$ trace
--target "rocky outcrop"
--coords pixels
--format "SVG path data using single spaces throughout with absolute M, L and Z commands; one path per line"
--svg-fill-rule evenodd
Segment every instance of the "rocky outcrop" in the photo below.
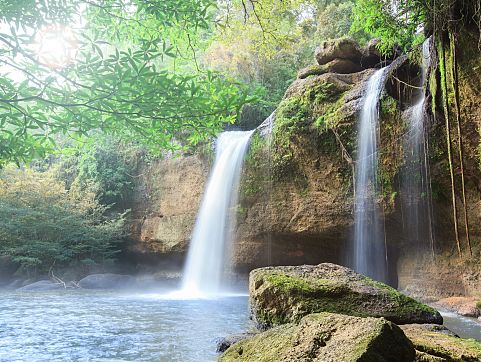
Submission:
M 374 281 L 347 268 L 337 265 L 327 263 L 314 266 L 307 265 L 295 267 L 270 267 L 258 269 L 251 272 L 249 283 L 251 314 L 253 318 L 261 328 L 266 328 L 285 323 L 296 321 L 308 314 L 319 312 L 330 312 L 362 317 L 383 317 L 398 324 L 415 323 L 433 323 L 442 324 L 442 318 L 439 312 L 404 295 L 392 288 L 382 283 Z
M 255 134 L 246 160 L 240 190 L 233 260 L 235 271 L 243 273 L 267 265 L 296 265 L 326 262 L 344 263 L 352 240 L 353 206 L 353 173 L 356 151 L 357 115 L 361 107 L 366 81 L 382 61 L 374 40 L 363 48 L 345 39 L 322 44 L 316 54 L 320 63 L 305 70 L 289 88 L 275 114 L 276 122 L 266 122 L 262 137 Z M 420 77 L 415 55 L 389 79 L 380 105 L 381 125 L 379 174 L 383 189 L 382 199 L 385 224 L 390 283 L 418 297 L 428 296 L 431 301 L 448 296 L 467 294 L 481 298 L 480 266 L 472 261 L 479 257 L 481 234 L 480 212 L 479 123 L 481 115 L 479 106 L 480 62 L 479 52 L 469 46 L 477 41 L 477 37 L 459 36 L 460 47 L 467 50 L 459 53 L 460 84 L 467 196 L 467 206 L 474 256 L 469 258 L 464 234 L 461 238 L 464 259 L 457 259 L 452 223 L 450 184 L 446 152 L 444 122 L 440 108 L 441 98 L 438 84 L 437 94 L 427 94 L 426 112 L 430 113 L 431 101 L 438 106 L 436 118 L 429 119 L 431 176 L 433 190 L 436 263 L 432 262 L 429 240 L 408 240 L 399 186 L 403 161 L 402 137 L 405 133 L 405 123 L 400 116 L 413 100 L 413 86 Z M 135 203 L 132 208 L 134 218 L 132 251 L 137 255 L 159 257 L 171 261 L 174 254 L 180 267 L 187 248 L 209 167 L 209 157 L 202 157 L 195 155 L 156 161 L 140 170 Z M 461 208 L 459 230 L 464 231 Z M 438 71 L 431 79 L 432 83 L 440 79 Z M 345 70 L 333 66 L 349 64 Z M 459 173 L 455 173 L 458 193 Z M 452 139 L 457 140 L 454 125 Z M 156 258 L 153 264 L 160 265 Z
M 481 316 L 481 301 L 478 300 L 478 298 L 468 297 L 451 297 L 447 298 L 444 298 L 437 301 L 433 304 L 438 308 L 442 308 L 456 313 L 463 316 L 476 318 Z
M 29 291 L 47 291 L 65 289 L 64 285 L 59 283 L 55 283 L 49 280 L 40 280 L 40 281 L 30 284 L 29 284 L 18 289 L 16 290 L 24 292 Z
M 220 357 L 219 361 L 318 361 L 331 362 L 344 361 L 348 362 L 361 361 L 397 361 L 401 362 L 414 361 L 415 351 L 412 344 L 406 337 L 398 326 L 382 318 L 361 318 L 329 313 L 320 313 L 306 316 L 297 324 L 287 324 L 274 328 L 233 345 Z
M 233 258 L 233 265 L 238 272 L 247 272 L 257 267 L 268 265 L 283 265 L 314 264 L 327 261 L 340 263 L 351 237 L 352 211 L 350 192 L 353 163 L 349 152 L 343 152 L 343 147 L 353 143 L 356 124 L 356 116 L 361 106 L 365 82 L 374 70 L 365 71 L 351 74 L 336 74 L 330 73 L 297 80 L 287 90 L 286 97 L 277 110 L 271 139 L 254 135 L 245 161 L 240 190 L 237 226 Z
M 306 69 L 298 74 L 298 78 L 304 78 L 310 75 L 328 73 L 326 72 L 339 73 L 354 73 L 368 68 L 379 67 L 381 63 L 385 63 L 393 59 L 388 57 L 383 57 L 377 48 L 380 40 L 374 39 L 370 40 L 366 46 L 362 48 L 354 40 L 347 38 L 341 38 L 332 40 L 324 41 L 315 51 L 315 58 L 318 64 Z M 322 69 L 322 73 L 318 72 Z
M 81 288 L 88 289 L 118 289 L 129 288 L 134 286 L 136 281 L 135 278 L 129 275 L 123 275 L 117 274 L 108 273 L 104 274 L 92 274 L 80 280 L 78 284 Z
M 314 65 L 303 69 L 299 71 L 298 76 L 299 79 L 304 79 L 312 75 L 319 75 L 327 73 L 333 73 L 346 74 L 359 72 L 363 69 L 360 64 L 356 63 L 349 59 L 334 59 L 326 64 L 320 65 Z
M 137 180 L 136 195 L 132 208 L 133 219 L 132 228 L 132 237 L 135 242 L 131 247 L 131 251 L 138 255 L 154 255 L 161 256 L 177 254 L 182 255 L 186 252 L 203 192 L 203 187 L 207 176 L 209 165 L 208 158 L 199 155 L 185 156 L 171 156 L 143 166 L 139 173 L 141 177 Z
M 407 337 L 411 340 L 415 347 L 417 356 L 416 361 L 454 361 L 458 362 L 465 361 L 481 361 L 481 343 L 474 340 L 461 339 L 443 327 L 430 325 L 403 325 L 401 327 Z
M 356 63 L 359 63 L 362 56 L 362 52 L 357 42 L 351 39 L 347 38 L 342 38 L 340 39 L 325 41 L 315 50 L 315 58 L 318 64 L 321 65 L 327 64 L 335 59 L 344 59 L 349 60 Z

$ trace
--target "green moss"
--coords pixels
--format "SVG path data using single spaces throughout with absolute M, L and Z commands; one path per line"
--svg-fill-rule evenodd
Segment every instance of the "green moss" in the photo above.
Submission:
M 262 281 L 261 285 L 264 289 L 261 293 L 264 297 L 268 295 L 267 300 L 275 301 L 276 307 L 272 308 L 271 304 L 255 309 L 256 319 L 260 325 L 267 327 L 295 321 L 310 313 L 326 312 L 343 314 L 360 317 L 384 317 L 396 323 L 417 322 L 426 322 L 426 317 L 439 315 L 436 310 L 415 300 L 384 284 L 365 277 L 357 281 L 345 281 L 333 279 L 323 279 L 293 276 L 281 272 L 267 271 L 263 273 L 255 275 L 255 280 Z M 357 287 L 349 287 L 350 283 L 360 284 L 360 291 L 370 286 L 384 293 L 373 293 L 357 292 Z
M 402 142 L 398 142 L 403 136 L 406 128 L 405 123 L 401 118 L 401 113 L 399 110 L 399 102 L 391 96 L 386 95 L 380 99 L 380 124 L 382 125 L 380 129 L 381 134 L 380 139 L 381 144 L 380 147 L 378 177 L 382 186 L 382 197 L 386 207 L 393 208 L 395 203 L 395 199 L 397 195 L 395 181 L 399 174 L 404 161 L 404 155 L 402 147 Z
M 429 314 L 438 314 L 437 310 L 425 304 L 419 302 L 403 294 L 397 290 L 385 284 L 371 279 L 366 276 L 363 282 L 374 287 L 385 290 L 388 294 L 391 300 L 395 301 L 397 305 L 396 314 L 403 315 L 415 314 L 419 312 Z
M 317 279 L 307 280 L 287 275 L 283 273 L 269 273 L 265 278 L 270 284 L 284 292 L 301 294 L 306 296 L 313 295 L 319 296 L 319 295 L 336 293 L 337 294 L 343 290 L 343 286 L 334 280 L 326 279 Z
M 269 146 L 268 141 L 256 133 L 252 136 L 250 146 L 244 162 L 244 170 L 242 178 L 240 190 L 241 200 L 249 199 L 261 193 L 266 185 L 269 181 L 269 174 L 263 168 L 266 166 L 265 161 L 269 154 Z
M 476 303 L 476 308 L 481 309 L 481 300 Z
M 343 99 L 344 93 L 336 89 L 334 85 L 325 81 L 321 81 L 312 86 L 305 89 L 298 94 L 292 95 L 281 102 L 276 112 L 276 120 L 274 130 L 274 138 L 277 145 L 287 148 L 290 144 L 290 138 L 292 134 L 315 124 L 318 129 L 323 129 L 326 127 L 333 127 L 337 124 L 334 120 L 334 116 L 338 109 L 344 104 Z
M 380 108 L 381 114 L 391 116 L 396 116 L 398 113 L 399 106 L 397 100 L 396 101 L 393 97 L 387 96 L 386 96 L 381 99 L 380 106 Z
M 431 94 L 431 110 L 433 114 L 434 117 L 436 117 L 437 103 L 436 104 L 438 90 L 437 73 L 437 67 L 436 67 L 430 70 L 430 72 L 428 82 L 429 91 Z
M 338 98 L 334 103 L 326 104 L 324 108 L 320 111 L 316 112 L 318 115 L 315 121 L 315 126 L 321 133 L 329 129 L 335 128 L 338 124 L 341 117 L 340 111 L 341 107 L 345 104 L 345 97 L 346 93 L 341 93 Z
M 321 75 L 327 72 L 329 68 L 325 65 L 321 65 L 315 64 L 303 69 L 299 71 L 298 76 L 298 78 L 304 79 L 310 76 L 315 75 Z
M 408 336 L 412 341 L 416 349 L 429 355 L 445 359 L 449 361 L 479 361 L 481 358 L 481 343 L 473 339 L 464 339 L 437 332 L 428 332 L 420 331 L 417 335 L 408 334 Z

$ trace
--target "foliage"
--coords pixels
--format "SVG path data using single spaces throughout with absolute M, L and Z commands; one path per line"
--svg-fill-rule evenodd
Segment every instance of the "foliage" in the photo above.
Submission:
M 258 123 L 264 119 L 275 109 L 282 98 L 285 91 L 295 78 L 298 70 L 312 63 L 314 51 L 321 41 L 336 37 L 347 35 L 351 22 L 350 18 L 352 5 L 352 0 L 273 0 L 241 1 L 237 0 L 226 3 L 219 11 L 224 13 L 226 21 L 214 34 L 212 42 L 202 60 L 219 71 L 230 74 L 236 79 L 259 89 L 257 102 L 249 106 L 248 112 L 242 114 L 242 124 L 253 124 L 256 117 Z M 356 39 L 362 40 L 356 35 Z
M 353 12 L 353 23 L 351 31 L 355 32 L 362 30 L 381 40 L 379 47 L 384 54 L 392 52 L 394 46 L 400 46 L 406 53 L 422 42 L 425 34 L 429 35 L 433 34 L 443 37 L 448 33 L 460 33 L 462 29 L 473 29 L 478 35 L 478 48 L 481 48 L 481 35 L 478 31 L 481 27 L 481 6 L 479 1 L 447 0 L 430 1 L 414 0 L 357 0 Z
M 349 1 L 345 1 L 337 4 L 332 3 L 325 7 L 319 14 L 317 18 L 317 27 L 315 35 L 316 40 L 327 40 L 345 37 L 350 31 L 352 25 L 353 9 L 353 2 Z M 360 42 L 365 41 L 367 37 L 363 31 L 351 32 L 351 37 Z
M 64 181 L 71 192 L 81 193 L 86 192 L 94 192 L 100 203 L 107 206 L 113 205 L 120 206 L 124 205 L 129 201 L 134 188 L 134 179 L 137 175 L 137 169 L 140 161 L 146 158 L 145 152 L 137 145 L 113 138 L 98 135 L 85 140 L 85 143 L 77 144 L 77 147 L 64 150 L 63 153 L 69 153 L 61 155 L 57 165 L 53 165 L 57 172 L 57 177 Z
M 5 168 L 0 175 L 0 255 L 8 255 L 28 272 L 46 273 L 52 266 L 60 267 L 78 263 L 87 269 L 93 265 L 111 262 L 116 252 L 116 246 L 123 236 L 123 216 L 119 216 L 106 221 L 103 215 L 106 209 L 98 204 L 93 193 L 85 193 L 74 195 L 65 189 L 64 185 L 50 173 L 36 172 L 30 169 L 20 170 Z
M 224 124 L 233 122 L 242 105 L 251 100 L 245 91 L 214 72 L 191 70 L 187 67 L 179 69 L 179 62 L 195 61 L 193 51 L 201 32 L 207 32 L 213 19 L 214 0 L 168 0 L 100 1 L 24 0 L 0 3 L 0 16 L 2 27 L 0 33 L 0 163 L 14 161 L 19 163 L 44 154 L 54 149 L 56 133 L 71 136 L 88 135 L 91 130 L 99 130 L 129 140 L 134 139 L 156 150 L 165 147 L 177 149 L 196 143 L 218 132 Z
M 353 20 L 352 32 L 364 31 L 371 35 L 380 39 L 379 48 L 382 53 L 387 54 L 391 54 L 395 46 L 401 46 L 407 52 L 415 46 L 423 41 L 424 37 L 420 31 L 425 20 L 427 11 L 425 2 L 418 0 L 398 0 L 394 1 L 388 0 L 357 0 L 353 12 Z

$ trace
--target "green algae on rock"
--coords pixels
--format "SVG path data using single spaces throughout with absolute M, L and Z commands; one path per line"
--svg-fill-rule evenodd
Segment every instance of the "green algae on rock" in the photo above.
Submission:
M 251 271 L 249 280 L 250 302 L 252 317 L 261 329 L 267 328 L 285 323 L 298 321 L 307 314 L 321 312 L 337 313 L 361 317 L 383 317 L 397 324 L 418 323 L 429 323 L 442 324 L 442 317 L 436 310 L 402 294 L 393 288 L 357 273 L 348 268 L 328 263 L 316 265 L 291 266 L 262 268 Z
M 405 334 L 413 343 L 417 352 L 417 357 L 416 361 L 451 361 L 455 362 L 474 361 L 481 361 L 481 343 L 471 339 L 462 339 L 451 333 L 443 327 L 432 325 L 419 325 L 413 324 L 411 325 L 403 325 L 401 328 Z
M 234 361 L 321 361 L 325 362 L 344 361 L 391 361 L 396 362 L 413 361 L 415 356 L 414 347 L 399 327 L 383 318 L 362 318 L 330 313 L 317 313 L 306 316 L 297 324 L 291 323 L 279 326 L 232 345 L 218 360 L 225 362 Z

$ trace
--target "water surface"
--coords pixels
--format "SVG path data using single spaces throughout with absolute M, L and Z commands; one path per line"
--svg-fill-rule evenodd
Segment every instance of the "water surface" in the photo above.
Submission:
M 101 291 L 72 291 L 24 293 L 0 291 L 0 361 L 183 361 L 214 361 L 217 357 L 215 339 L 229 334 L 243 332 L 250 328 L 248 317 L 248 302 L 245 296 L 219 298 L 211 300 L 184 300 L 166 299 L 156 294 L 148 295 Z
M 472 338 L 477 340 L 481 342 L 481 322 L 473 318 L 465 317 L 459 315 L 451 312 L 441 311 L 442 317 L 443 315 L 444 325 L 453 332 L 460 336 L 462 338 Z

